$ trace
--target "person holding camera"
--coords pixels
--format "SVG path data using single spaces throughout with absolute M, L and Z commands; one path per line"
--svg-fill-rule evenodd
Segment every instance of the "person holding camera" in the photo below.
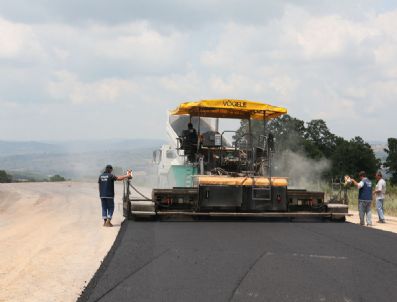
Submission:
M 371 212 L 372 194 L 372 183 L 366 176 L 365 170 L 360 172 L 359 171 L 360 183 L 353 179 L 350 180 L 359 190 L 358 201 L 358 206 L 360 222 L 360 225 L 365 225 L 364 221 L 364 217 L 366 217 L 367 226 L 372 226 L 372 216 Z

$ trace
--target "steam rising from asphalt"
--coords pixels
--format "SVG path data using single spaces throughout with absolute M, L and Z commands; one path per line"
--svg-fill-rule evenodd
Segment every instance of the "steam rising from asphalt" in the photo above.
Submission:
M 314 190 L 319 190 L 323 173 L 330 167 L 330 161 L 323 159 L 318 161 L 308 158 L 301 154 L 286 150 L 274 159 L 274 169 L 273 176 L 280 176 L 288 177 L 289 188 L 294 188 Z

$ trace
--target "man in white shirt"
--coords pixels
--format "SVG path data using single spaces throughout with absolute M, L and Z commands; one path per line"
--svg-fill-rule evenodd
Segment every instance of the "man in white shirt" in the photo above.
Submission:
M 385 223 L 384 212 L 384 210 L 383 206 L 386 190 L 386 183 L 384 179 L 383 180 L 381 171 L 376 173 L 376 178 L 377 182 L 374 193 L 376 200 L 376 207 L 379 219 L 378 223 Z

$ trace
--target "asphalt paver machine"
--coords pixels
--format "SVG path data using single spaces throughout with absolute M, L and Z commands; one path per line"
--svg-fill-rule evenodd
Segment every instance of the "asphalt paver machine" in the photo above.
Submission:
M 145 217 L 176 216 L 186 215 L 196 217 L 200 216 L 233 217 L 324 217 L 343 222 L 348 212 L 348 206 L 336 199 L 325 201 L 325 192 L 313 192 L 305 190 L 288 189 L 288 178 L 280 176 L 272 175 L 272 161 L 275 143 L 272 135 L 267 128 L 268 121 L 287 113 L 287 109 L 262 103 L 245 100 L 222 99 L 182 103 L 176 109 L 169 112 L 167 127 L 170 143 L 154 153 L 154 160 L 158 166 L 158 188 L 153 189 L 151 198 L 146 197 L 137 190 L 128 179 L 125 183 L 123 201 L 124 216 L 132 219 Z M 235 136 L 235 142 L 229 143 L 225 137 L 233 131 L 218 131 L 219 119 L 238 119 L 247 121 L 248 131 Z M 263 132 L 258 139 L 253 137 L 251 126 L 251 120 L 260 120 L 263 124 Z M 141 196 L 140 198 L 131 198 L 131 188 L 136 190 Z M 195 133 L 188 132 L 188 123 L 192 123 Z M 211 124 L 210 120 L 215 120 L 215 125 Z

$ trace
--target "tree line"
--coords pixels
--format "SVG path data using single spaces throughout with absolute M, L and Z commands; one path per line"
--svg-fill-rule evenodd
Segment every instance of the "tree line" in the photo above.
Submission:
M 33 182 L 40 181 L 49 182 L 53 182 L 66 181 L 66 179 L 64 177 L 57 174 L 55 175 L 48 177 L 50 178 L 42 179 L 34 179 L 30 178 L 25 181 Z M 18 179 L 14 179 L 12 175 L 8 174 L 5 170 L 0 170 L 0 183 L 7 183 L 16 182 L 20 182 L 20 180 Z
M 2 170 L 0 170 L 0 183 L 8 183 L 12 182 L 12 176 L 7 173 L 6 171 Z
M 340 178 L 346 175 L 352 175 L 356 177 L 359 171 L 364 170 L 372 178 L 382 165 L 391 176 L 390 180 L 393 184 L 397 184 L 397 138 L 388 138 L 388 148 L 384 150 L 387 154 L 386 162 L 382 163 L 380 159 L 377 159 L 370 145 L 359 136 L 357 136 L 349 140 L 331 133 L 325 121 L 321 119 L 312 120 L 306 123 L 289 115 L 282 115 L 284 116 L 268 121 L 266 125 L 266 133 L 271 133 L 274 138 L 275 147 L 274 148 L 275 160 L 277 160 L 277 156 L 286 150 L 302 154 L 308 158 L 319 161 L 323 159 L 329 160 L 331 164 L 328 170 L 324 172 L 323 178 Z M 253 135 L 253 141 L 261 144 L 265 132 L 263 122 L 251 120 L 251 128 Z M 247 135 L 249 126 L 247 120 L 242 120 L 241 125 L 234 138 L 239 140 Z

